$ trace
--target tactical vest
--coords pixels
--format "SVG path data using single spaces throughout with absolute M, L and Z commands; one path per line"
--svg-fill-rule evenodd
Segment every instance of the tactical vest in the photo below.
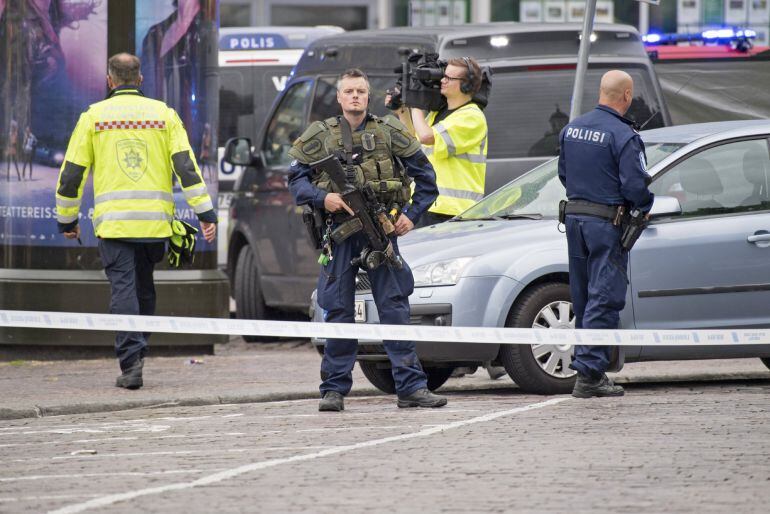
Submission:
M 388 118 L 380 118 L 373 115 L 368 115 L 364 130 L 352 131 L 352 145 L 355 153 L 363 153 L 351 166 L 350 174 L 354 185 L 358 188 L 369 182 L 377 195 L 379 201 L 389 209 L 393 203 L 403 208 L 411 198 L 410 179 L 399 162 L 393 159 L 391 148 L 392 130 L 388 123 Z M 344 143 L 340 117 L 332 117 L 320 122 L 313 123 L 294 143 L 289 155 L 303 163 L 310 164 L 332 154 L 344 154 Z M 314 174 L 313 181 L 314 185 L 328 192 L 341 193 L 325 172 Z M 347 164 L 341 158 L 343 166 Z M 397 137 L 405 137 L 398 133 Z

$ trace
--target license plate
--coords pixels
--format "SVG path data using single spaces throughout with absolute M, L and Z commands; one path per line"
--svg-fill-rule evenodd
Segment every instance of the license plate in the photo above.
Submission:
M 366 312 L 365 301 L 355 301 L 355 305 L 354 318 L 355 322 L 366 322 Z

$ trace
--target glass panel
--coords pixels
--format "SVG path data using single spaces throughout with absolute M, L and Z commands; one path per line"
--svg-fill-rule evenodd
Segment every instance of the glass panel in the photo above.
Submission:
M 223 3 L 220 6 L 220 27 L 247 27 L 251 25 L 251 5 L 239 3 Z
M 770 172 L 770 159 L 766 140 L 762 139 L 725 144 L 703 151 L 678 164 L 652 183 L 651 189 L 655 194 L 675 197 L 679 199 L 683 211 L 682 216 L 699 216 L 761 210 L 770 208 L 770 198 L 768 194 L 768 176 Z
M 558 152 L 558 137 L 561 130 L 569 121 L 570 100 L 575 73 L 575 69 L 498 72 L 493 76 L 493 86 L 487 111 L 497 113 L 486 118 L 490 129 L 488 158 L 511 158 L 516 157 L 555 156 Z M 632 76 L 635 86 L 635 97 L 627 116 L 641 124 L 649 120 L 644 129 L 650 129 L 662 126 L 662 119 L 659 115 L 649 119 L 660 107 L 645 69 L 623 69 Z M 587 74 L 583 100 L 584 112 L 592 109 L 598 101 L 599 84 L 601 77 L 609 68 L 591 68 Z
M 267 166 L 279 166 L 288 165 L 292 159 L 287 154 L 294 140 L 299 137 L 306 126 L 305 119 L 305 110 L 312 84 L 311 80 L 295 84 L 286 94 L 274 114 L 267 131 L 263 149 Z
M 253 71 L 248 68 L 240 68 L 234 69 L 220 68 L 220 79 L 219 102 L 220 109 L 219 142 L 223 145 L 230 138 L 239 136 L 248 137 L 253 137 L 257 129 L 255 120 L 253 98 Z
M 487 197 L 460 215 L 461 219 L 474 219 L 496 217 L 531 215 L 557 218 L 559 201 L 566 198 L 566 192 L 558 177 L 558 159 L 552 159 L 521 177 L 513 181 Z
M 558 159 L 552 159 L 519 178 L 514 180 L 466 211 L 460 216 L 464 219 L 473 219 L 495 217 L 526 217 L 530 216 L 557 217 L 559 201 L 566 198 L 566 192 L 558 177 Z M 649 168 L 653 166 L 683 145 L 677 144 L 650 144 L 646 150 Z

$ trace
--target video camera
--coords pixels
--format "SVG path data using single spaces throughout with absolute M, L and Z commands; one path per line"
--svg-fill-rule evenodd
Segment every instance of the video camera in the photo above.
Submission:
M 439 59 L 437 53 L 428 53 L 424 54 L 414 53 L 399 67 L 393 70 L 398 76 L 395 87 L 386 91 L 391 95 L 391 101 L 385 106 L 392 111 L 404 105 L 429 111 L 439 111 L 446 107 L 446 99 L 440 94 L 440 83 L 447 65 L 447 61 Z M 491 68 L 482 65 L 482 77 L 481 88 L 472 98 L 482 109 L 486 107 L 491 89 Z

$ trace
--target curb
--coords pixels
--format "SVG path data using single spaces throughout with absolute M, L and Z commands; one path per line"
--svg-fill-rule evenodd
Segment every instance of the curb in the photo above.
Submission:
M 0 420 L 9 420 L 122 411 L 143 408 L 156 408 L 202 406 L 233 404 L 262 403 L 284 401 L 318 399 L 319 395 L 317 388 L 310 391 L 300 391 L 249 395 L 188 397 L 175 399 L 161 398 L 152 398 L 143 400 L 71 404 L 48 406 L 35 406 L 20 408 L 0 408 Z M 718 375 L 705 373 L 678 375 L 618 377 L 614 381 L 619 384 L 643 387 L 658 384 L 664 385 L 669 384 L 683 385 L 707 382 L 751 382 L 756 381 L 767 382 L 770 376 L 767 372 L 740 372 L 738 373 L 726 373 Z M 503 380 L 498 383 L 453 385 L 441 389 L 441 392 L 458 392 L 471 391 L 486 392 L 500 390 L 518 390 L 517 386 L 509 380 Z M 386 396 L 386 394 L 372 387 L 353 390 L 349 393 L 348 397 Z
M 233 404 L 262 403 L 284 401 L 318 399 L 320 394 L 316 388 L 311 391 L 301 391 L 247 395 L 229 395 L 179 398 L 175 399 L 161 398 L 152 398 L 144 400 L 70 404 L 47 406 L 35 406 L 15 409 L 11 408 L 0 408 L 0 420 L 8 420 L 68 415 L 88 414 L 129 410 L 143 408 L 156 408 L 202 406 Z M 487 386 L 479 388 L 477 384 L 473 384 L 445 387 L 442 392 L 453 392 L 473 390 L 508 389 L 517 388 L 511 381 L 497 385 Z M 382 392 L 372 387 L 353 390 L 347 395 L 351 397 L 376 396 L 387 396 Z

